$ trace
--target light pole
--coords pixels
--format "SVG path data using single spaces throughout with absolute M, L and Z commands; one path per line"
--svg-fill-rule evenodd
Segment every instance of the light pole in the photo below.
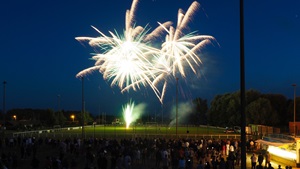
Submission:
M 116 123 L 114 123 L 114 130 L 115 140 L 116 138 Z
M 104 136 L 105 138 L 105 133 L 106 127 L 105 129 L 106 121 L 106 112 L 104 112 Z
M 5 119 L 6 113 L 6 83 L 8 82 L 4 81 L 3 82 L 3 129 L 5 129 L 6 117 Z
M 57 97 L 58 101 L 58 113 L 60 110 L 60 97 L 61 97 L 58 93 Z
M 71 117 L 74 124 L 75 115 L 71 115 Z
M 176 78 L 176 138 L 178 135 L 178 78 Z
M 294 88 L 294 136 L 296 139 L 296 84 L 292 84 L 292 85 Z
M 93 122 L 93 127 L 94 129 L 93 134 L 93 138 L 95 142 L 95 128 L 96 122 Z
M 163 103 L 161 107 L 162 107 L 161 113 L 162 111 L 162 119 L 161 126 L 163 126 Z
M 59 124 L 61 121 L 60 108 L 60 96 L 58 93 L 57 98 L 57 105 L 58 103 L 57 107 L 57 111 L 56 116 Z
M 245 80 L 245 60 L 244 41 L 244 0 L 240 0 L 240 25 L 240 94 L 241 110 L 240 108 L 241 114 L 241 169 L 246 169 L 246 135 L 245 131 L 246 125 L 246 115 L 245 111 L 246 107 Z
M 84 96 L 84 77 L 81 77 L 82 83 L 82 138 L 85 138 L 84 131 L 85 116 L 85 111 Z

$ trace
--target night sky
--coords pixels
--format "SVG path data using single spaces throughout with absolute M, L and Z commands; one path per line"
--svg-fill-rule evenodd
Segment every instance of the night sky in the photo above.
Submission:
M 0 80 L 6 81 L 6 111 L 15 108 L 20 108 L 77 110 L 81 111 L 82 101 L 82 81 L 75 76 L 80 71 L 94 65 L 94 61 L 90 59 L 94 50 L 89 46 L 76 41 L 74 37 L 85 36 L 96 37 L 100 35 L 90 26 L 94 26 L 108 36 L 108 31 L 115 31 L 122 32 L 125 26 L 125 11 L 131 7 L 131 0 L 86 0 L 48 0 L 42 1 L 26 0 L 0 1 L 0 18 L 1 22 L 0 31 L 0 49 L 1 53 L 0 62 Z M 288 99 L 293 97 L 293 84 L 300 86 L 300 1 L 296 0 L 281 1 L 267 0 L 263 1 L 252 0 L 244 2 L 245 42 L 245 73 L 246 89 L 254 89 L 264 93 L 284 94 Z M 198 34 L 215 36 L 217 42 L 207 46 L 199 53 L 203 63 L 197 70 L 202 75 L 198 78 L 191 72 L 185 79 L 181 78 L 178 81 L 180 102 L 189 102 L 193 99 L 199 97 L 210 101 L 216 95 L 238 91 L 240 87 L 240 37 L 239 0 L 199 0 L 201 7 L 195 14 L 189 25 L 190 31 L 198 31 Z M 130 100 L 148 105 L 148 112 L 158 112 L 168 112 L 170 107 L 175 105 L 176 81 L 170 79 L 163 107 L 149 87 L 143 87 L 139 90 L 121 93 L 119 88 L 115 86 L 110 86 L 111 81 L 106 81 L 99 72 L 95 72 L 85 77 L 84 84 L 85 109 L 91 113 L 96 115 L 104 112 L 108 114 L 119 114 L 123 106 Z M 159 22 L 172 21 L 176 25 L 178 8 L 186 11 L 193 1 L 189 0 L 140 0 L 136 13 L 136 24 L 143 26 L 148 25 L 153 28 L 157 28 Z M 1 97 L 4 91 L 0 90 Z

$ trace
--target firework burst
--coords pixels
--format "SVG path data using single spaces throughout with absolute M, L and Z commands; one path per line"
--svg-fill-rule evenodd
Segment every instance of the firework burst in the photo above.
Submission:
M 176 77 L 178 72 L 182 77 L 186 77 L 185 71 L 185 67 L 190 67 L 195 74 L 197 66 L 201 65 L 201 60 L 197 53 L 203 46 L 215 39 L 211 36 L 203 35 L 197 35 L 195 31 L 187 34 L 183 33 L 192 17 L 194 13 L 201 5 L 197 2 L 193 2 L 186 13 L 179 9 L 176 29 L 172 26 L 172 22 L 159 23 L 159 26 L 151 32 L 148 26 L 143 27 L 135 25 L 135 12 L 137 8 L 138 0 L 133 0 L 130 10 L 126 10 L 125 21 L 125 30 L 121 36 L 116 32 L 109 31 L 110 36 L 106 35 L 96 28 L 92 27 L 101 35 L 98 37 L 77 37 L 77 41 L 88 41 L 90 46 L 100 49 L 101 53 L 96 54 L 91 58 L 95 61 L 95 65 L 80 72 L 75 76 L 81 77 L 93 72 L 98 71 L 103 74 L 104 79 L 111 81 L 111 86 L 118 86 L 122 92 L 132 89 L 137 91 L 141 86 L 150 87 L 162 103 L 166 89 L 168 76 Z M 160 49 L 151 46 L 152 41 L 162 36 L 166 34 L 165 40 L 162 44 Z M 164 83 L 160 91 L 159 89 L 159 82 Z

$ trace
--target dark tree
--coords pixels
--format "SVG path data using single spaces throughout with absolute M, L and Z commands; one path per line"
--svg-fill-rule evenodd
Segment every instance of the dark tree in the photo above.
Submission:
M 293 119 L 290 112 L 288 110 L 288 101 L 286 97 L 280 94 L 263 94 L 262 97 L 267 99 L 270 101 L 272 109 L 272 112 L 277 114 L 278 115 L 278 119 L 280 119 L 277 125 L 278 126 L 287 126 L 289 121 L 291 121 L 291 119 Z
M 271 104 L 269 100 L 265 98 L 260 98 L 256 100 L 251 102 L 246 108 L 247 118 L 247 124 L 255 124 L 270 125 L 278 123 L 278 117 L 276 113 L 272 113 L 272 108 Z
M 205 99 L 197 98 L 193 100 L 193 111 L 190 117 L 190 121 L 194 124 L 198 125 L 201 124 L 208 124 L 207 117 L 208 107 L 207 100 Z

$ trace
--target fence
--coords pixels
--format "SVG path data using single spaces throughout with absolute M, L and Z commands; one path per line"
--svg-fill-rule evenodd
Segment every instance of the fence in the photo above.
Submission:
M 231 138 L 236 139 L 240 139 L 240 134 L 232 133 L 224 133 L 223 127 L 221 128 L 210 126 L 178 126 L 178 133 L 175 133 L 175 127 L 164 126 L 160 125 L 148 125 L 134 126 L 128 129 L 123 126 L 113 125 L 91 125 L 89 126 L 84 126 L 83 130 L 81 126 L 79 127 L 73 127 L 59 128 L 40 130 L 31 131 L 17 132 L 12 133 L 12 137 L 41 137 L 64 138 L 70 137 L 93 138 L 129 138 L 135 138 L 139 137 L 146 138 L 186 138 L 199 139 L 204 138 L 227 139 Z M 251 135 L 247 135 L 247 137 L 251 137 Z

